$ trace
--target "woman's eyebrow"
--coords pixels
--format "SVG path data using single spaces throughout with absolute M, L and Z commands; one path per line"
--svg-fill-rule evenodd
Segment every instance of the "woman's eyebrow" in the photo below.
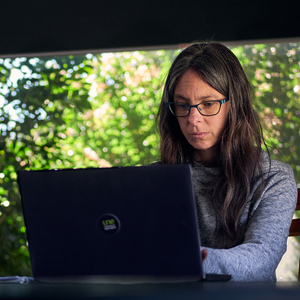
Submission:
M 174 98 L 178 98 L 186 101 L 190 101 L 190 99 L 180 94 L 176 94 L 175 93 Z M 203 96 L 198 99 L 200 101 L 201 101 L 205 100 L 209 98 L 213 98 L 213 96 L 211 95 L 206 95 L 208 96 Z
M 186 101 L 190 101 L 190 99 L 186 97 L 182 96 L 184 95 L 179 94 L 175 94 L 174 97 L 174 98 L 178 98 Z

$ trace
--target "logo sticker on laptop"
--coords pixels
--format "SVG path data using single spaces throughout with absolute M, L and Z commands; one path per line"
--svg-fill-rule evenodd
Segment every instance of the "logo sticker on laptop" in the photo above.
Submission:
M 120 229 L 120 222 L 118 218 L 115 215 L 111 214 L 106 214 L 102 216 L 101 216 L 99 224 L 100 228 L 105 234 L 112 235 L 117 233 Z

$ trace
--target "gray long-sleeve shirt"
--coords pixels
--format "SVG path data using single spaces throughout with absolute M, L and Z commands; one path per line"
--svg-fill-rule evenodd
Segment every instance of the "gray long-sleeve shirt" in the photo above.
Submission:
M 250 212 L 250 204 L 246 207 L 241 219 L 242 223 L 246 224 L 245 238 L 243 243 L 230 249 L 218 249 L 217 245 L 213 245 L 212 237 L 216 226 L 216 216 L 210 198 L 201 192 L 201 187 L 207 184 L 215 177 L 220 175 L 220 170 L 217 168 L 209 168 L 196 163 L 192 164 L 193 183 L 198 211 L 199 226 L 202 249 L 208 248 L 208 255 L 204 263 L 204 271 L 207 273 L 228 274 L 232 275 L 232 281 L 255 281 L 276 280 L 276 269 L 282 257 L 286 250 L 286 243 L 292 218 L 294 213 L 297 200 L 297 189 L 292 170 L 290 166 L 275 160 L 271 160 L 271 168 L 269 168 L 269 159 L 267 154 L 263 151 L 263 173 L 265 178 L 269 180 L 263 192 L 260 197 L 252 207 Z M 252 193 L 258 187 L 254 186 Z

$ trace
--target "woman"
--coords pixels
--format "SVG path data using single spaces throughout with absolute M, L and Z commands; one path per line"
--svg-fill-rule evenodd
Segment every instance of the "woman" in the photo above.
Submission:
M 287 165 L 269 158 L 268 154 L 262 150 L 261 146 L 264 142 L 262 131 L 257 115 L 252 107 L 250 97 L 250 85 L 238 60 L 228 48 L 218 43 L 195 43 L 181 52 L 171 66 L 166 82 L 158 115 L 158 121 L 161 140 L 161 164 L 191 163 L 199 224 L 200 236 L 205 259 L 204 266 L 206 272 L 213 273 L 232 274 L 232 280 L 241 281 L 276 280 L 275 271 L 286 249 L 286 243 L 290 226 L 296 203 L 297 191 L 292 169 Z

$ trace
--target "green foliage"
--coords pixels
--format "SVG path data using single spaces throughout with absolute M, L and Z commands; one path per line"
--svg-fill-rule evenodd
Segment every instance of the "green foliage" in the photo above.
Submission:
M 0 70 L 1 74 L 0 95 L 0 118 L 1 122 L 0 129 L 1 133 L 0 146 L 0 182 L 1 186 L 0 205 L 0 275 L 13 274 L 30 275 L 30 266 L 25 233 L 25 229 L 21 211 L 21 206 L 17 183 L 17 171 L 24 169 L 33 169 L 50 168 L 57 164 L 57 160 L 63 159 L 60 149 L 61 134 L 65 131 L 66 124 L 64 120 L 65 110 L 72 108 L 74 117 L 78 112 L 91 108 L 88 98 L 89 87 L 82 78 L 90 68 L 87 63 L 81 67 L 77 67 L 76 74 L 72 71 L 73 65 L 81 63 L 84 58 L 63 57 L 65 58 L 46 59 L 6 59 L 1 61 Z M 69 68 L 68 73 L 64 69 Z
M 72 131 L 72 137 L 63 144 L 77 156 L 76 163 L 77 167 L 87 166 L 87 164 L 94 166 L 121 165 L 138 165 L 151 163 L 157 155 L 158 138 L 155 131 L 154 119 L 157 112 L 163 80 L 173 56 L 173 52 L 158 51 L 154 52 L 140 52 L 126 53 L 104 54 L 92 57 L 94 70 L 90 73 L 91 90 L 90 94 L 91 110 L 87 110 L 82 116 L 81 121 L 70 119 L 69 127 Z M 82 154 L 82 148 L 86 159 L 86 163 L 79 159 Z M 72 142 L 75 137 L 77 145 L 75 148 Z
M 164 80 L 173 59 L 178 51 L 163 50 L 144 52 L 104 53 L 95 55 L 59 57 L 0 59 L 0 243 L 0 276 L 11 275 L 31 275 L 31 270 L 17 181 L 17 171 L 25 169 L 65 168 L 118 166 L 148 164 L 158 159 L 158 138 L 155 125 L 155 117 L 159 105 Z M 294 170 L 297 182 L 300 183 L 299 140 L 300 126 L 299 115 L 300 97 L 299 44 L 278 44 L 237 47 L 233 49 L 243 65 L 254 88 L 255 100 L 253 104 L 259 112 L 268 143 L 275 146 L 271 153 L 273 157 L 291 164 Z
M 280 160 L 291 165 L 294 170 L 296 180 L 299 188 L 300 180 L 300 141 L 299 137 L 300 133 L 300 44 L 292 43 L 287 44 L 265 45 L 259 45 L 240 47 L 234 50 L 240 53 L 238 56 L 243 66 L 254 89 L 254 106 L 259 113 L 267 142 L 269 145 L 273 146 L 271 154 L 272 158 Z
M 174 51 L 158 51 L 154 52 L 141 52 L 91 55 L 75 57 L 36 58 L 32 59 L 22 58 L 0 60 L 0 129 L 1 133 L 0 146 L 0 260 L 0 276 L 17 274 L 22 275 L 31 275 L 31 270 L 17 181 L 17 171 L 25 169 L 70 168 L 77 167 L 104 167 L 114 165 L 138 165 L 150 163 L 157 157 L 158 147 L 158 140 L 155 129 L 154 118 L 157 111 L 163 79 L 166 74 L 174 55 Z

